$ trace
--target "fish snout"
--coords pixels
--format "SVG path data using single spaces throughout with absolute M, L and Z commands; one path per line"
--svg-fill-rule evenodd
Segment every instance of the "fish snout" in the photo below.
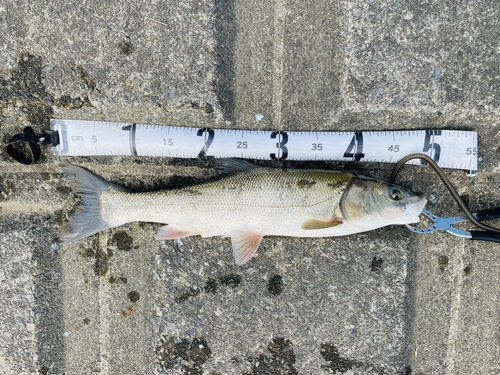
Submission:
M 421 196 L 422 197 L 414 197 L 410 199 L 414 201 L 412 202 L 408 201 L 406 218 L 407 217 L 408 218 L 410 223 L 416 223 L 420 221 L 420 215 L 425 206 L 427 202 L 427 200 L 425 197 Z

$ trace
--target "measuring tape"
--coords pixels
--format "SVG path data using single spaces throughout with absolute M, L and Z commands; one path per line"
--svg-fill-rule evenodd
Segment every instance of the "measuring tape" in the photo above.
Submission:
M 423 153 L 433 158 L 440 167 L 466 170 L 469 176 L 477 176 L 477 133 L 469 131 L 443 130 L 387 131 L 357 132 L 279 132 L 179 127 L 171 126 L 56 119 L 51 121 L 51 129 L 59 133 L 59 144 L 53 147 L 54 154 L 64 156 L 114 155 L 131 156 L 145 156 L 191 158 L 203 157 L 264 159 L 281 160 L 328 160 L 343 161 L 396 162 L 405 156 L 414 153 Z M 421 162 L 415 160 L 408 163 L 417 164 Z

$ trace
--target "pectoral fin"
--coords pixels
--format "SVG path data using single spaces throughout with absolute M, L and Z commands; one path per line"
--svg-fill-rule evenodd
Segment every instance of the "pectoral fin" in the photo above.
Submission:
M 164 226 L 160 227 L 157 233 L 154 237 L 157 239 L 175 239 L 187 237 L 193 235 L 194 233 L 173 228 L 171 226 L 167 225 L 168 226 Z
M 263 235 L 258 233 L 239 230 L 231 231 L 231 239 L 233 251 L 233 255 L 235 259 L 235 263 L 238 265 L 242 265 L 252 258 L 260 244 Z
M 332 227 L 343 224 L 342 223 L 342 221 L 340 221 L 335 218 L 336 219 L 330 220 L 326 220 L 310 219 L 306 221 L 302 224 L 301 229 L 306 230 L 323 229 Z

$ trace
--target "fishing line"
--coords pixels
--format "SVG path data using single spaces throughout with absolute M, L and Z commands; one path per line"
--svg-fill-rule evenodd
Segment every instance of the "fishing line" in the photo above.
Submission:
M 411 160 L 416 159 L 420 159 L 425 161 L 434 169 L 445 185 L 459 206 L 465 214 L 469 220 L 471 222 L 478 227 L 487 231 L 496 233 L 500 233 L 500 229 L 486 225 L 477 220 L 470 211 L 466 204 L 462 200 L 455 188 L 447 177 L 442 170 L 432 158 L 424 154 L 415 153 L 406 156 L 401 159 L 394 167 L 390 178 L 390 183 L 394 184 L 398 173 L 404 164 Z

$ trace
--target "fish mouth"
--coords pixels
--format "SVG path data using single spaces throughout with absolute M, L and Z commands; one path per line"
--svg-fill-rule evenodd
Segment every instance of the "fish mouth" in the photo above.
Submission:
M 408 200 L 407 205 L 406 215 L 405 215 L 408 220 L 408 224 L 412 223 L 416 223 L 420 221 L 420 215 L 425 206 L 427 202 L 427 199 L 422 195 L 418 195 L 415 197 L 413 197 Z
M 415 202 L 416 204 L 416 211 L 417 209 L 419 216 L 420 214 L 424 208 L 427 202 L 427 200 L 424 195 L 419 195 L 418 198 L 417 202 Z

